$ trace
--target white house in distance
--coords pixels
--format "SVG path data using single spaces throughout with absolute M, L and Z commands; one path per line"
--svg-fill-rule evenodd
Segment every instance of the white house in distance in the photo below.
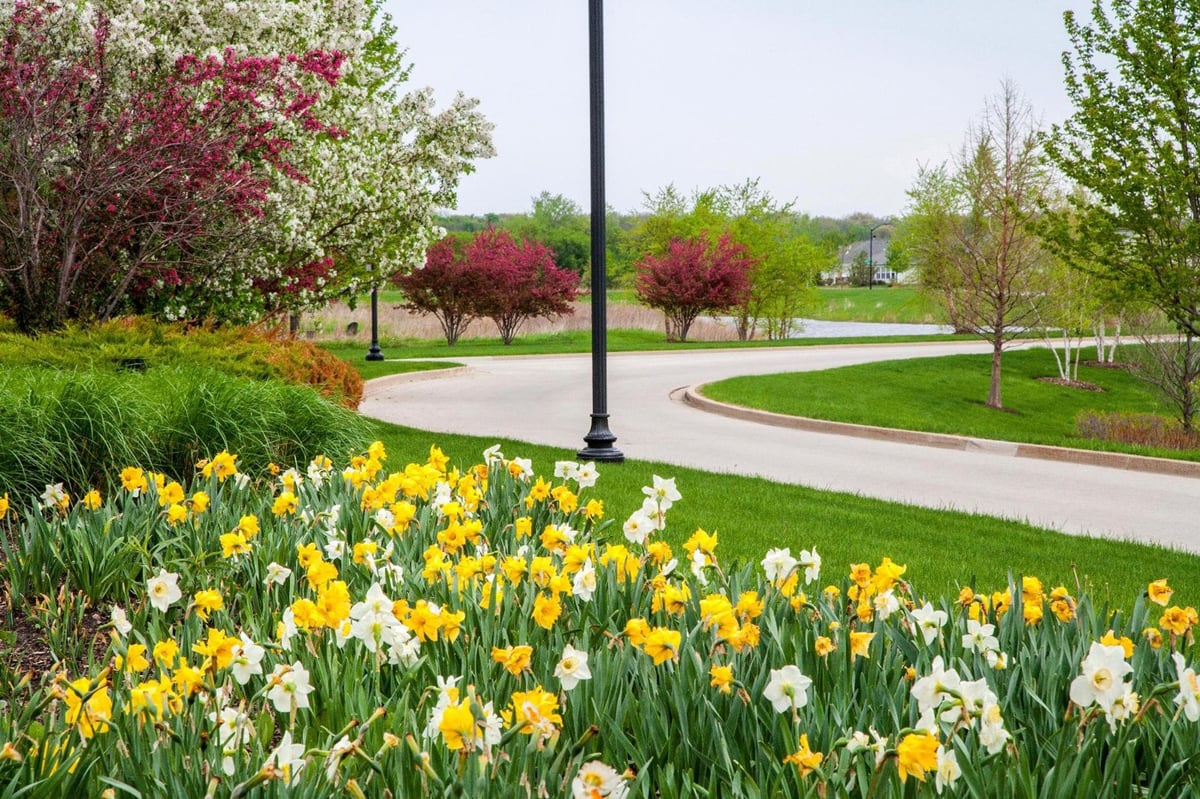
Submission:
M 861 256 L 865 260 L 873 257 L 875 265 L 874 283 L 885 285 L 907 282 L 911 277 L 908 273 L 898 273 L 887 266 L 887 250 L 891 240 L 876 235 L 873 247 L 869 238 L 839 248 L 837 268 L 821 273 L 821 282 L 825 285 L 849 285 L 852 265 Z

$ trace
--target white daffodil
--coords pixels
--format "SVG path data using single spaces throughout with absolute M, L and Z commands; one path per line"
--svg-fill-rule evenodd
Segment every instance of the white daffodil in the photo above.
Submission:
M 798 564 L 805 569 L 805 584 L 807 585 L 817 581 L 819 577 L 822 559 L 815 548 L 811 550 L 802 550 L 799 554 Z
M 899 601 L 892 590 L 888 589 L 875 595 L 872 599 L 872 603 L 876 614 L 881 620 L 887 618 L 892 614 L 899 610 Z
M 924 714 L 934 710 L 952 696 L 947 691 L 957 691 L 962 681 L 955 669 L 945 669 L 942 657 L 939 655 L 932 661 L 930 674 L 915 681 L 911 689 L 911 694 L 918 704 L 918 712 Z
M 797 559 L 792 557 L 789 548 L 775 549 L 768 550 L 761 563 L 768 581 L 772 583 L 776 583 L 787 578 L 798 564 Z
M 945 611 L 935 609 L 929 602 L 925 602 L 921 607 L 911 612 L 910 616 L 914 622 L 914 631 L 922 636 L 927 646 L 932 644 L 939 634 L 940 630 L 947 622 L 948 616 Z
M 179 574 L 168 572 L 164 569 L 160 569 L 159 573 L 147 582 L 147 590 L 150 602 L 159 611 L 165 613 L 171 605 L 182 597 L 182 592 L 178 586 Z
M 591 679 L 591 675 L 588 665 L 588 656 L 587 652 L 576 649 L 567 643 L 564 648 L 562 657 L 556 667 L 554 673 L 565 691 L 570 691 L 581 681 Z
M 1081 664 L 1081 674 L 1072 681 L 1069 693 L 1071 700 L 1083 709 L 1097 703 L 1107 713 L 1113 702 L 1124 696 L 1126 689 L 1123 678 L 1132 671 L 1132 667 L 1125 661 L 1123 648 L 1119 645 L 1107 646 L 1098 642 L 1092 642 L 1088 655 Z
M 951 787 L 962 773 L 957 761 L 956 753 L 952 747 L 948 749 L 940 744 L 937 749 L 937 763 L 935 779 L 936 792 L 940 795 L 944 788 Z
M 597 577 L 593 563 L 589 558 L 574 576 L 572 586 L 573 595 L 583 601 L 591 601 L 597 587 Z
M 266 697 L 275 705 L 276 710 L 281 713 L 290 713 L 294 710 L 309 708 L 308 694 L 314 690 L 311 685 L 309 673 L 298 660 L 289 666 L 278 664 L 268 679 L 270 687 Z
M 623 526 L 624 537 L 632 543 L 639 545 L 644 545 L 646 539 L 654 529 L 654 521 L 639 509 L 629 516 Z
M 594 462 L 588 462 L 580 465 L 575 478 L 580 489 L 593 487 L 599 479 L 599 473 Z
M 576 480 L 579 469 L 579 463 L 572 461 L 558 461 L 555 463 L 554 474 L 555 478 L 566 480 Z
M 233 646 L 231 650 L 232 656 L 230 667 L 235 680 L 241 685 L 246 685 L 252 675 L 262 674 L 262 667 L 261 662 L 265 653 L 264 648 L 255 643 L 243 632 L 241 636 L 241 643 Z
M 273 583 L 282 585 L 293 574 L 291 569 L 275 562 L 270 562 L 266 568 L 266 575 L 264 579 L 264 584 L 269 585 Z
M 279 744 L 267 758 L 266 764 L 282 772 L 284 780 L 290 785 L 295 784 L 306 762 L 305 757 L 306 747 L 302 744 L 293 742 L 291 732 L 286 730 L 282 736 Z
M 999 648 L 999 643 L 995 635 L 995 624 L 983 624 L 973 619 L 967 619 L 967 633 L 962 636 L 962 644 L 965 649 L 985 653 Z
M 572 799 L 624 799 L 628 794 L 628 787 L 622 774 L 601 761 L 595 760 L 583 764 L 572 781 Z
M 123 637 L 128 635 L 132 628 L 131 624 L 128 620 L 125 610 L 120 605 L 113 605 L 111 611 L 111 619 L 114 629 Z
M 485 463 L 490 466 L 494 463 L 503 461 L 504 457 L 499 444 L 494 444 L 483 451 L 482 456 Z
M 770 701 L 776 712 L 783 713 L 790 709 L 798 709 L 804 707 L 808 700 L 808 690 L 812 683 L 811 679 L 801 673 L 800 669 L 794 665 L 788 665 L 780 669 L 774 669 L 770 671 L 770 678 L 764 689 L 764 697 Z
M 1186 666 L 1186 661 L 1183 655 L 1175 652 L 1172 656 L 1176 667 L 1179 685 L 1179 692 L 1175 699 L 1175 704 L 1181 706 L 1185 717 L 1193 723 L 1200 719 L 1200 685 L 1195 670 Z
M 664 512 L 670 509 L 674 502 L 681 499 L 681 495 L 677 489 L 674 478 L 665 479 L 653 474 L 653 482 L 652 486 L 643 487 L 642 491 L 648 497 L 654 500 L 660 510 Z

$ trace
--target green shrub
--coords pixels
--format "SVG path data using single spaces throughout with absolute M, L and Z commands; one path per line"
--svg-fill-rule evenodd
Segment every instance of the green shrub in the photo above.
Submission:
M 262 380 L 273 379 L 312 386 L 326 398 L 355 409 L 362 397 L 362 380 L 354 369 L 317 346 L 249 328 L 196 328 L 188 329 L 142 318 L 123 318 L 87 327 L 70 326 L 56 333 L 32 338 L 0 328 L 0 362 L 8 366 L 28 365 L 68 369 L 84 368 L 105 371 L 141 371 L 160 366 L 205 367 L 235 375 Z
M 8 368 L 0 372 L 0 494 L 39 494 L 48 483 L 63 482 L 68 491 L 77 492 L 110 485 L 121 468 L 137 463 L 179 479 L 192 476 L 198 459 L 222 449 L 237 453 L 248 469 L 262 469 L 272 462 L 284 465 L 302 465 L 317 454 L 340 455 L 368 439 L 366 421 L 324 399 L 307 387 L 234 376 L 213 369 L 158 366 L 143 371 L 88 369 L 63 370 L 33 367 Z

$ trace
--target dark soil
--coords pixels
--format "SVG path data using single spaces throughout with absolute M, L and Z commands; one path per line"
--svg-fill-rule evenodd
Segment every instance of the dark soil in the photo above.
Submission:
M 1059 377 L 1038 377 L 1037 381 L 1082 390 L 1096 392 L 1103 392 L 1105 389 L 1095 384 L 1083 381 L 1075 381 L 1066 379 Z

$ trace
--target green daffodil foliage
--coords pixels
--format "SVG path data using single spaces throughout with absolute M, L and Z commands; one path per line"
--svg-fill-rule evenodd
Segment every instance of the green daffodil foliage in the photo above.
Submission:
M 40 496 L 0 498 L 6 580 L 12 611 L 43 622 L 55 664 L 43 674 L 0 674 L 0 792 L 7 796 L 294 797 L 484 796 L 488 797 L 1185 796 L 1198 789 L 1200 690 L 1195 668 L 1195 609 L 1175 602 L 1166 578 L 1115 611 L 1078 592 L 1024 575 L 1003 586 L 966 586 L 954 597 L 923 597 L 904 563 L 823 564 L 817 551 L 780 546 L 752 565 L 721 562 L 716 532 L 671 530 L 670 508 L 685 500 L 686 487 L 657 476 L 625 520 L 614 520 L 592 490 L 600 475 L 593 464 L 562 461 L 543 472 L 492 447 L 473 466 L 457 467 L 435 446 L 424 463 L 392 465 L 378 442 L 345 464 L 320 455 L 305 469 L 246 474 L 235 452 L 220 452 L 201 462 L 187 484 L 129 465 L 108 490 L 77 497 L 52 484 Z M 56 649 L 88 608 L 100 612 L 99 646 Z

